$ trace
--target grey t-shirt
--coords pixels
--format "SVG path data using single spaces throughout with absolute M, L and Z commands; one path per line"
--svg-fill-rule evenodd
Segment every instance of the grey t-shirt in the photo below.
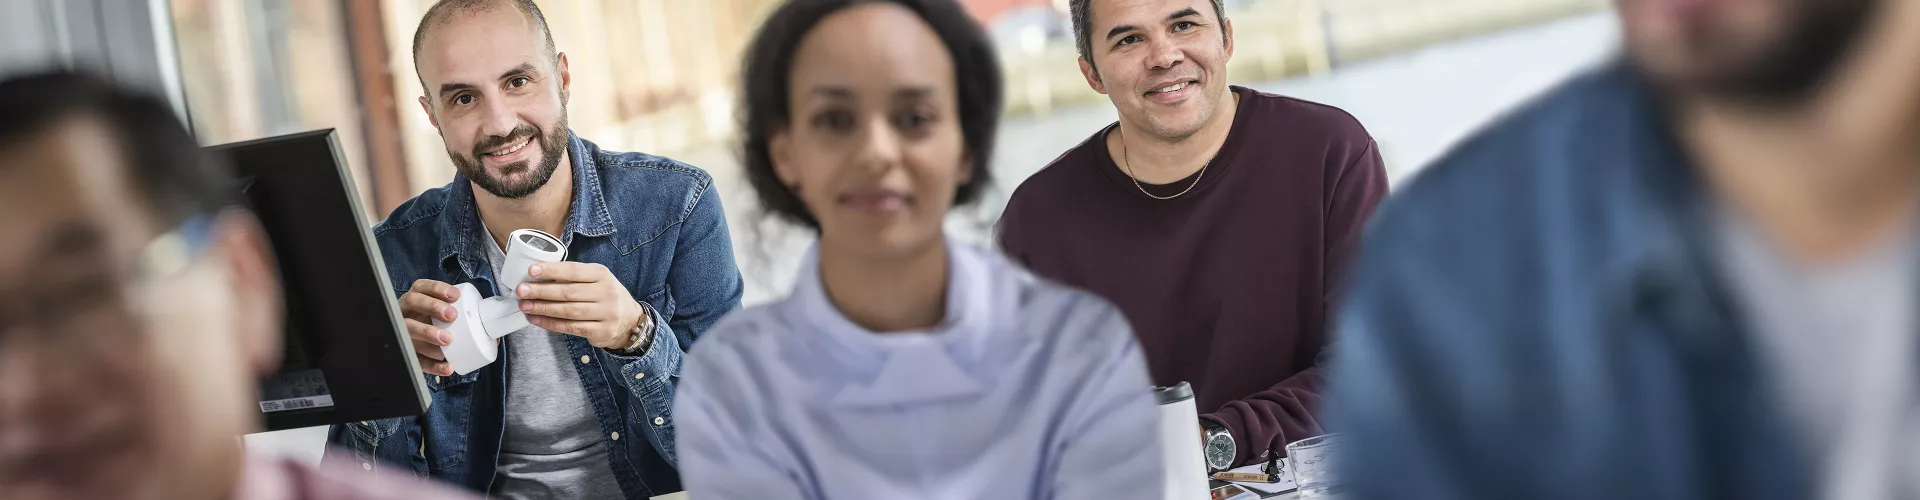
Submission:
M 577 371 L 579 360 L 568 356 L 564 334 L 556 334 L 535 326 L 528 326 L 505 337 L 508 346 L 505 433 L 491 496 L 507 499 L 599 499 L 624 497 L 608 461 L 606 444 L 610 437 L 603 434 Z M 489 244 L 489 257 L 496 276 L 500 276 L 505 258 L 502 248 Z
M 1810 455 L 1808 475 L 1816 480 L 1818 497 L 1830 500 L 1920 498 L 1920 455 L 1912 444 L 1920 442 L 1920 385 L 1915 384 L 1916 328 L 1915 305 L 1920 304 L 1919 249 L 1911 233 L 1839 262 L 1809 264 L 1784 255 L 1746 219 L 1724 209 L 1717 222 L 1718 260 L 1737 305 L 1751 329 L 1789 423 L 1798 431 L 1800 444 Z

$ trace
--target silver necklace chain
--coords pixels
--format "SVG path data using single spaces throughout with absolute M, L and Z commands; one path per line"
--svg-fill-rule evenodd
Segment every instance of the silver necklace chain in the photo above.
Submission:
M 1122 157 L 1122 163 L 1127 175 L 1139 191 L 1151 198 L 1159 200 L 1170 200 L 1183 196 L 1196 187 L 1203 178 L 1205 172 L 1213 160 L 1217 158 L 1218 150 L 1211 156 L 1198 172 L 1191 184 L 1178 193 L 1168 196 L 1162 196 L 1156 195 L 1146 190 L 1136 175 L 1132 172 L 1123 133 L 1116 129 L 1116 133 L 1121 133 Z

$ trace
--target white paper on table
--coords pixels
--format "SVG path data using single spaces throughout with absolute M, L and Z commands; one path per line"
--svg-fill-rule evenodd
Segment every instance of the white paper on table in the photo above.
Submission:
M 1281 464 L 1282 469 L 1281 474 L 1282 478 L 1280 482 L 1274 483 L 1246 482 L 1231 482 L 1233 484 L 1268 495 L 1289 491 L 1297 489 L 1294 480 L 1291 467 L 1287 466 L 1286 461 L 1282 459 Z M 1264 473 L 1261 469 L 1266 463 L 1262 462 L 1230 470 L 1230 472 L 1247 473 Z

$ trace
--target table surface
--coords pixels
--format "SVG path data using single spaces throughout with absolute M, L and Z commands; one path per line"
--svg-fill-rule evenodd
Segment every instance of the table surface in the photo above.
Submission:
M 296 460 L 311 464 L 317 464 L 324 447 L 326 426 L 314 428 L 248 435 L 245 439 L 249 451 Z M 689 496 L 682 492 L 652 497 L 652 500 L 689 500 Z M 1297 494 L 1289 491 L 1266 499 L 1297 500 Z
M 675 493 L 653 497 L 651 500 L 689 500 L 689 496 L 684 492 L 679 493 Z M 1269 497 L 1265 497 L 1266 499 L 1289 500 L 1295 500 L 1299 497 L 1296 492 L 1289 492 Z
M 1296 489 L 1295 490 L 1263 497 L 1261 498 L 1264 500 L 1297 500 L 1299 497 Z M 1260 492 L 1255 491 L 1256 494 Z
M 683 492 L 652 497 L 651 500 L 689 500 L 689 496 L 684 492 Z M 1265 497 L 1265 499 L 1287 500 L 1296 500 L 1298 497 L 1297 492 L 1288 492 L 1269 497 Z

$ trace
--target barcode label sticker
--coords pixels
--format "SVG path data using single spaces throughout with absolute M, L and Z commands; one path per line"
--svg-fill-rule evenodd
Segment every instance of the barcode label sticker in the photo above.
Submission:
M 260 402 L 261 411 L 266 413 L 335 406 L 330 395 L 322 395 L 320 396 Z
M 268 413 L 301 410 L 334 406 L 334 402 L 321 370 L 313 369 L 278 374 L 263 382 L 261 389 L 260 406 L 262 413 Z

